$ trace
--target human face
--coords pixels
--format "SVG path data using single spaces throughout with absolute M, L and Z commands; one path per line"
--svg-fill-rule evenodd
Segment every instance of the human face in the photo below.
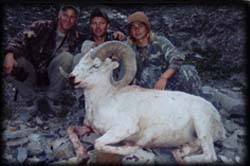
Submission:
M 95 37 L 104 37 L 106 35 L 107 31 L 108 27 L 109 29 L 109 24 L 105 18 L 101 17 L 94 17 L 91 19 L 90 26 L 90 30 L 94 38 Z
M 130 26 L 130 34 L 133 39 L 137 41 L 144 40 L 148 38 L 148 33 L 149 33 L 148 29 L 144 23 L 137 21 L 135 22 L 133 22 Z
M 74 11 L 76 10 L 70 9 L 65 9 L 64 11 L 60 11 L 58 17 L 58 30 L 63 33 L 67 32 L 69 30 L 73 27 L 74 27 L 77 21 L 77 17 L 78 17 L 76 12 Z

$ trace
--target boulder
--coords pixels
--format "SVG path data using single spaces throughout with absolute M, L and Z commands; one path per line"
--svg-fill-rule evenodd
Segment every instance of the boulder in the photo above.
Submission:
M 234 114 L 245 116 L 245 103 L 244 98 L 235 92 L 228 90 L 224 90 L 226 89 L 221 90 L 207 86 L 203 86 L 202 89 L 202 96 L 206 99 L 213 103 L 218 109 L 222 108 L 226 110 L 229 114 L 229 115 Z

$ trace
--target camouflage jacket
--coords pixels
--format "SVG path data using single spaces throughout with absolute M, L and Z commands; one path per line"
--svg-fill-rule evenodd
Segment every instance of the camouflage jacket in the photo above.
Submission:
M 56 39 L 57 31 L 56 33 L 57 25 L 57 20 L 54 21 L 50 20 L 40 20 L 32 23 L 28 28 L 21 32 L 15 37 L 9 41 L 5 49 L 5 54 L 8 52 L 13 52 L 15 57 L 16 58 L 20 57 L 24 57 L 28 60 L 34 65 L 35 69 L 38 74 L 44 74 L 47 72 L 47 68 L 51 60 L 55 55 L 57 51 L 56 44 Z M 66 34 L 64 41 L 67 45 L 69 53 L 75 54 L 80 51 L 81 43 L 83 42 L 84 38 L 83 34 L 73 29 Z
M 146 88 L 153 88 L 155 83 L 159 78 L 163 72 L 164 72 L 169 68 L 171 68 L 175 70 L 178 70 L 182 64 L 185 58 L 184 55 L 179 52 L 172 44 L 169 40 L 162 36 L 157 36 L 153 34 L 151 34 L 149 44 L 145 47 L 142 48 L 137 46 L 130 40 L 128 42 L 136 53 L 137 68 L 137 72 L 134 80 L 135 84 L 139 85 Z

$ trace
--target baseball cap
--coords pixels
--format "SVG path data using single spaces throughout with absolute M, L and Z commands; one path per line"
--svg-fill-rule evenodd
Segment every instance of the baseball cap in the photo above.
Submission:
M 146 25 L 149 30 L 151 30 L 151 25 L 148 18 L 144 13 L 145 12 L 139 11 L 136 12 L 128 16 L 128 25 L 129 25 L 136 21 L 142 22 Z
M 71 9 L 75 10 L 78 15 L 80 14 L 80 9 L 78 5 L 74 4 L 69 4 L 65 3 L 67 4 L 63 4 L 60 9 L 60 10 L 64 10 L 63 11 L 67 9 Z

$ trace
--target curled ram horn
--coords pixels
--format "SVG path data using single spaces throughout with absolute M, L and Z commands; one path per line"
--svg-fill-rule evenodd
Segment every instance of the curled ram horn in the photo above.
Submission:
M 59 66 L 59 70 L 63 77 L 68 80 L 69 78 L 69 74 L 66 72 L 64 70 L 61 66 Z
M 100 45 L 96 48 L 92 58 L 97 57 L 101 59 L 103 61 L 107 58 L 117 57 L 119 59 L 120 65 L 119 79 L 117 80 L 116 81 L 112 75 L 111 77 L 111 82 L 114 86 L 119 87 L 123 87 L 127 85 L 134 79 L 136 72 L 137 69 L 136 64 L 136 59 L 135 54 L 131 47 L 126 44 L 119 41 L 109 41 Z

